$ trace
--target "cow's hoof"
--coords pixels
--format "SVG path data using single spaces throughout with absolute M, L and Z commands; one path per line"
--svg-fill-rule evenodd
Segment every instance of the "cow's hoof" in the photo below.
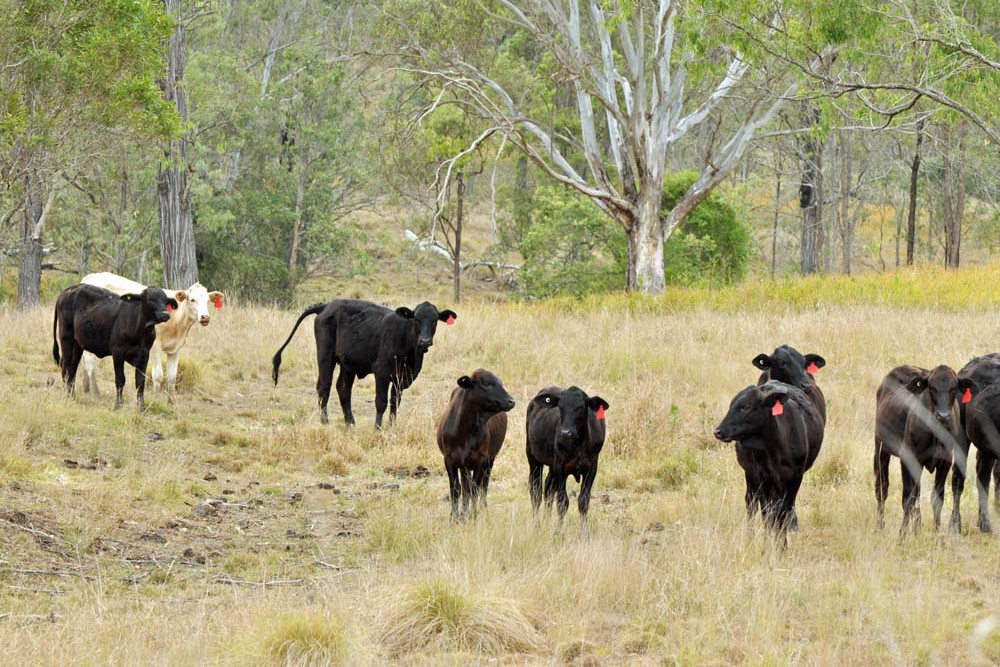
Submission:
M 987 534 L 992 532 L 991 524 L 989 520 L 985 520 L 985 521 L 981 519 L 978 523 L 978 527 L 980 531 Z

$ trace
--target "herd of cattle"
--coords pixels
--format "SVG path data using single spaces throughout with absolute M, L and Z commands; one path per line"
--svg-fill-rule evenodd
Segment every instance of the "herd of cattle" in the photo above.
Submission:
M 970 444 L 977 446 L 978 528 L 990 532 L 988 497 L 990 478 L 1000 467 L 1000 353 L 996 353 L 971 359 L 958 373 L 944 365 L 931 370 L 909 365 L 891 369 L 879 386 L 876 397 L 874 472 L 878 523 L 882 526 L 891 456 L 899 457 L 902 476 L 903 530 L 920 521 L 918 506 L 922 469 L 935 473 L 932 500 L 935 527 L 939 525 L 947 474 L 951 469 L 954 500 L 950 528 L 961 531 L 960 502 L 965 482 Z M 117 408 L 122 404 L 126 361 L 134 367 L 138 404 L 144 410 L 145 369 L 150 360 L 155 388 L 162 384 L 161 354 L 166 354 L 168 399 L 172 400 L 180 350 L 193 324 L 209 325 L 209 302 L 221 309 L 224 295 L 197 284 L 177 291 L 148 287 L 109 273 L 92 274 L 60 294 L 55 305 L 53 354 L 69 393 L 73 392 L 78 365 L 84 361 L 84 389 L 97 391 L 93 358 L 113 357 Z M 750 520 L 760 512 L 765 524 L 782 535 L 799 527 L 794 504 L 805 473 L 814 465 L 823 443 L 827 402 L 814 377 L 826 360 L 784 345 L 751 361 L 761 372 L 756 384 L 739 391 L 714 434 L 720 441 L 733 443 L 746 480 L 745 504 Z M 317 315 L 314 325 L 318 365 L 317 389 L 321 421 L 328 424 L 327 408 L 336 365 L 341 366 L 335 385 L 346 424 L 356 423 L 350 402 L 354 381 L 371 374 L 375 381 L 376 426 L 381 428 L 386 407 L 394 423 L 402 394 L 418 377 L 440 321 L 452 325 L 458 315 L 425 302 L 414 308 L 391 309 L 362 300 L 335 300 L 306 308 L 273 358 L 273 380 L 277 385 L 282 354 L 305 317 Z M 561 520 L 568 508 L 567 479 L 572 476 L 579 482 L 578 507 L 584 527 L 606 432 L 607 401 L 578 388 L 542 388 L 527 406 L 526 449 L 532 506 L 555 502 Z M 459 520 L 485 506 L 492 468 L 507 433 L 507 414 L 516 403 L 495 374 L 483 369 L 459 378 L 438 424 L 437 440 L 449 479 L 452 518 Z

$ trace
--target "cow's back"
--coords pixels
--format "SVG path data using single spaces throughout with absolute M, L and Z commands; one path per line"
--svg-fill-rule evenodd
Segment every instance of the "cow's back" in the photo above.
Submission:
M 340 299 L 331 301 L 317 317 L 314 325 L 318 341 L 324 329 L 332 335 L 335 356 L 338 362 L 362 377 L 370 372 L 377 359 L 382 342 L 384 324 L 388 315 L 393 312 L 388 308 L 364 300 Z

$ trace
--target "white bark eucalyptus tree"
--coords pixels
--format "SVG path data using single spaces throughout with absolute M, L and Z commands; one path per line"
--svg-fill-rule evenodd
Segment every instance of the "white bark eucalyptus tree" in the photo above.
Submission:
M 731 173 L 752 138 L 799 89 L 791 66 L 771 72 L 738 46 L 754 42 L 745 35 L 775 30 L 768 23 L 784 20 L 773 5 L 748 0 L 755 8 L 720 9 L 721 4 L 702 0 L 478 0 L 477 5 L 484 17 L 530 38 L 553 59 L 555 75 L 571 92 L 578 126 L 555 127 L 525 101 L 527 93 L 512 88 L 503 74 L 459 53 L 460 47 L 425 49 L 409 44 L 409 53 L 419 57 L 412 69 L 423 76 L 436 78 L 502 132 L 547 175 L 583 193 L 625 229 L 629 242 L 626 283 L 628 290 L 655 294 L 664 291 L 664 242 L 684 220 L 685 216 Z M 682 139 L 697 133 L 700 154 L 697 180 L 669 212 L 661 211 L 663 179 Z M 812 50 L 817 62 L 833 51 Z M 754 17 L 753 9 L 770 18 Z

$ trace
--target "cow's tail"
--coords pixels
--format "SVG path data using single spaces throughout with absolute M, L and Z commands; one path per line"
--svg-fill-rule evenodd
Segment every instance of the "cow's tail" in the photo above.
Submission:
M 298 327 L 307 316 L 319 314 L 325 307 L 327 303 L 318 303 L 308 308 L 300 315 L 287 339 L 274 356 L 272 362 L 273 369 L 272 376 L 275 386 L 278 383 L 282 352 L 291 341 Z
M 60 355 L 58 335 L 57 326 L 58 328 L 58 310 L 56 309 L 54 313 L 53 326 L 53 356 L 56 364 L 60 366 Z

